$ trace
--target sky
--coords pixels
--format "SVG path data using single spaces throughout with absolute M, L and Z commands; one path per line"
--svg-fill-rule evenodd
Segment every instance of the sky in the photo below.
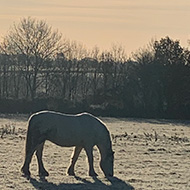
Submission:
M 97 45 L 101 50 L 108 49 L 114 44 L 118 44 L 123 46 L 128 54 L 146 46 L 152 39 L 158 39 L 168 36 L 175 40 L 180 40 L 182 47 L 188 47 L 187 39 L 190 39 L 190 0 L 108 0 L 30 0 L 0 0 L 0 41 L 14 23 L 19 23 L 21 19 L 30 16 L 37 19 L 46 21 L 53 29 L 57 29 L 62 33 L 64 37 L 83 43 L 87 49 L 90 49 Z

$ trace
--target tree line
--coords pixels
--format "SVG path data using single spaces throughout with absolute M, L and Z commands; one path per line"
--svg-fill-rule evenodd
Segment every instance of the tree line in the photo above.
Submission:
M 101 51 L 97 46 L 90 50 L 86 49 L 82 44 L 63 38 L 59 32 L 54 30 L 44 21 L 29 17 L 21 20 L 19 24 L 14 24 L 0 44 L 0 112 L 30 112 L 37 111 L 41 109 L 51 109 L 66 112 L 70 112 L 89 111 L 98 115 L 129 117 L 184 118 L 185 119 L 189 118 L 190 108 L 190 51 L 186 48 L 182 48 L 178 40 L 173 40 L 168 36 L 157 40 L 153 40 L 147 47 L 140 49 L 127 58 L 124 47 L 114 44 L 109 51 Z

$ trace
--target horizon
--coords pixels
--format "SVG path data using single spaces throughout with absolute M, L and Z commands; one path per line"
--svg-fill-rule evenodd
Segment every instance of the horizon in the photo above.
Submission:
M 162 0 L 158 2 L 154 2 L 150 0 L 125 1 L 123 0 L 115 1 L 117 0 L 99 0 L 91 2 L 86 0 L 75 1 L 67 0 L 63 2 L 56 0 L 52 2 L 49 0 L 43 0 L 40 2 L 36 0 L 19 0 L 16 2 L 13 0 L 8 0 L 1 2 L 0 11 L 0 22 L 1 26 L 0 31 L 0 41 L 4 37 L 11 26 L 15 23 L 17 24 L 23 18 L 30 16 L 39 20 L 45 20 L 49 26 L 52 26 L 52 29 L 57 29 L 66 38 L 82 43 L 87 49 L 91 49 L 96 46 L 103 50 L 109 50 L 113 44 L 121 44 L 125 49 L 128 56 L 139 49 L 144 47 L 153 39 L 159 40 L 161 38 L 168 36 L 174 40 L 179 40 L 182 47 L 188 48 L 188 41 L 190 38 L 190 28 L 187 23 L 190 16 L 190 3 L 185 0 L 172 0 L 173 3 Z

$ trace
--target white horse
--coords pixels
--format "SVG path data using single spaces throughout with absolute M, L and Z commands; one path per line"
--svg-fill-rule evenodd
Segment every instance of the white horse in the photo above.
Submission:
M 93 161 L 93 148 L 95 145 L 98 147 L 101 157 L 100 166 L 105 176 L 113 176 L 113 169 L 114 153 L 112 150 L 112 146 L 109 132 L 103 122 L 97 118 L 92 115 L 87 113 L 83 113 L 76 115 L 71 115 L 54 112 L 47 111 L 44 111 L 33 114 L 28 121 L 28 127 L 26 143 L 25 156 L 25 161 L 23 166 L 21 170 L 25 176 L 30 177 L 29 166 L 33 155 L 35 151 L 37 157 L 39 169 L 39 176 L 47 176 L 49 175 L 44 166 L 42 160 L 42 154 L 44 143 L 47 139 L 48 140 L 60 146 L 65 147 L 69 147 L 76 146 L 73 153 L 72 160 L 67 172 L 70 175 L 75 175 L 74 171 L 74 167 L 80 153 L 83 148 L 86 152 L 88 160 L 89 166 L 89 176 L 97 176 L 94 170 Z

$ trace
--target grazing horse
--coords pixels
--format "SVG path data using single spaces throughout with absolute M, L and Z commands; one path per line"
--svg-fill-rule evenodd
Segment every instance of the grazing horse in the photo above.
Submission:
M 39 176 L 47 176 L 49 175 L 44 166 L 42 160 L 42 153 L 44 144 L 46 140 L 48 140 L 60 146 L 65 147 L 75 147 L 73 153 L 72 159 L 69 167 L 67 173 L 70 175 L 75 175 L 74 171 L 74 167 L 80 153 L 83 147 L 87 155 L 89 166 L 89 176 L 97 176 L 94 170 L 93 161 L 93 148 L 95 145 L 98 147 L 101 157 L 100 166 L 105 176 L 113 176 L 113 164 L 114 158 L 112 149 L 112 145 L 109 132 L 106 127 L 101 120 L 92 115 L 87 113 L 83 113 L 75 115 L 71 115 L 65 114 L 49 111 L 42 111 L 32 115 L 29 119 L 28 124 L 25 152 L 25 159 L 24 164 L 21 170 L 25 176 L 30 177 L 29 166 L 34 152 L 36 152 L 37 159 L 39 168 Z

